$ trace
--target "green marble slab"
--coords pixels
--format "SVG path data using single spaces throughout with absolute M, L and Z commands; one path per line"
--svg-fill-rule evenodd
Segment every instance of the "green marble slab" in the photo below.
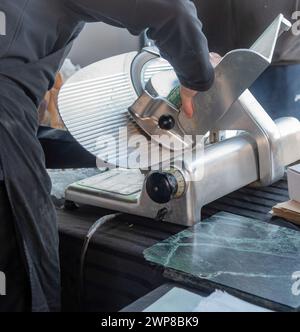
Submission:
M 202 222 L 144 251 L 145 260 L 163 267 L 167 275 L 174 280 L 182 282 L 190 286 L 218 285 L 240 292 L 253 302 L 276 309 L 276 304 L 294 310 L 300 310 L 300 297 L 295 290 L 300 289 L 295 278 L 296 272 L 300 271 L 300 232 L 286 228 L 273 225 L 257 220 L 222 212 Z

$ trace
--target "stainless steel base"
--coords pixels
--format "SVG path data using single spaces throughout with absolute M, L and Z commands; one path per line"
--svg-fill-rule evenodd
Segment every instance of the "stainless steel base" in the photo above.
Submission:
M 187 181 L 187 190 L 181 198 L 172 200 L 166 204 L 157 204 L 150 199 L 145 188 L 145 179 L 148 174 L 144 175 L 138 170 L 127 170 L 119 169 L 109 170 L 101 174 L 83 181 L 78 182 L 68 187 L 66 191 L 66 199 L 77 203 L 91 205 L 154 219 L 163 213 L 165 221 L 182 225 L 190 226 L 201 220 L 201 210 L 203 206 L 238 189 L 253 183 L 259 184 L 260 174 L 260 168 L 258 155 L 259 151 L 255 140 L 250 134 L 244 133 L 240 135 L 206 147 L 203 157 L 191 169 L 191 165 L 186 165 L 185 173 L 186 179 L 195 176 L 200 162 L 204 167 L 203 179 L 196 181 Z M 282 165 L 287 165 L 300 160 L 300 124 L 296 119 L 287 118 L 276 121 L 277 127 L 281 134 L 280 138 L 277 142 L 283 152 L 280 157 Z M 270 184 L 279 179 L 274 177 Z

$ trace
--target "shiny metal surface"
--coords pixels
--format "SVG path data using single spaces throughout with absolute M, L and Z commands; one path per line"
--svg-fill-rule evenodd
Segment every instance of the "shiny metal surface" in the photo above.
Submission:
M 60 92 L 58 101 L 59 111 L 65 125 L 74 138 L 87 150 L 94 155 L 101 161 L 110 164 L 127 167 L 128 163 L 128 147 L 126 143 L 134 144 L 136 135 L 144 135 L 145 139 L 141 148 L 146 156 L 151 148 L 146 133 L 141 130 L 132 119 L 128 111 L 128 107 L 138 98 L 135 89 L 139 89 L 131 79 L 134 72 L 136 76 L 136 80 L 144 81 L 159 71 L 169 70 L 170 66 L 165 60 L 159 59 L 155 53 L 144 52 L 148 57 L 140 57 L 136 52 L 132 52 L 100 61 L 84 68 L 71 77 L 63 87 Z M 110 146 L 103 146 L 102 141 L 117 141 L 117 149 L 113 144 Z M 169 153 L 165 153 L 161 147 L 161 162 L 169 158 Z M 148 167 L 150 158 L 144 158 L 148 159 L 146 163 L 139 166 L 143 167 Z M 118 144 L 121 136 L 125 144 Z M 119 130 L 126 129 L 126 136 Z M 138 65 L 141 60 L 142 66 Z M 135 67 L 131 64 L 135 63 Z
M 174 223 L 189 226 L 201 220 L 201 209 L 205 205 L 236 190 L 253 183 L 257 182 L 260 178 L 257 144 L 251 135 L 247 133 L 243 134 L 221 142 L 211 145 L 206 148 L 203 157 L 190 164 L 185 164 L 184 173 L 186 184 L 186 191 L 184 195 L 178 199 L 175 199 L 166 204 L 158 204 L 152 201 L 147 194 L 145 187 L 145 182 L 140 184 L 140 190 L 132 200 L 122 198 L 120 195 L 112 192 L 109 187 L 105 190 L 98 190 L 86 188 L 82 188 L 78 183 L 71 185 L 66 192 L 66 199 L 83 204 L 98 206 L 131 214 L 138 215 L 154 219 L 162 209 L 167 209 L 167 213 L 164 220 Z M 278 120 L 277 125 L 279 130 L 282 134 L 281 138 L 279 142 L 284 152 L 282 156 L 284 165 L 300 160 L 300 122 L 294 119 L 287 118 Z M 118 170 L 119 174 L 124 173 L 124 182 L 128 171 L 126 170 Z M 198 177 L 198 172 L 203 172 L 203 176 Z M 109 170 L 107 177 L 115 170 Z M 133 186 L 138 184 L 133 178 Z M 143 176 L 141 172 L 139 176 Z
M 59 95 L 58 105 L 60 113 L 66 127 L 74 137 L 86 150 L 95 155 L 101 154 L 101 150 L 98 149 L 98 140 L 103 136 L 111 135 L 117 137 L 120 127 L 129 126 L 131 132 L 136 133 L 140 132 L 139 128 L 131 121 L 127 109 L 130 104 L 137 98 L 131 82 L 129 70 L 131 62 L 137 53 L 130 53 L 95 63 L 81 70 L 71 77 L 63 87 Z
M 129 109 L 130 113 L 132 117 L 138 124 L 142 124 L 142 128 L 144 132 L 153 137 L 162 137 L 163 135 L 168 136 L 169 139 L 161 143 L 164 147 L 168 149 L 171 147 L 170 142 L 176 143 L 172 146 L 172 150 L 180 149 L 181 150 L 183 146 L 186 148 L 193 148 L 193 140 L 188 138 L 184 139 L 185 133 L 183 129 L 179 125 L 178 117 L 180 112 L 170 104 L 164 100 L 160 98 L 153 98 L 148 92 L 144 92 L 137 100 Z M 162 115 L 168 115 L 172 116 L 175 120 L 175 125 L 173 129 L 169 130 L 165 130 L 160 128 L 158 124 L 159 120 Z
M 245 49 L 235 50 L 226 54 L 215 70 L 215 80 L 213 85 L 207 92 L 199 92 L 194 98 L 195 111 L 192 119 L 188 119 L 182 111 L 174 109 L 160 94 L 161 90 L 166 90 L 170 91 L 174 85 L 174 76 L 170 79 L 163 73 L 158 74 L 150 80 L 152 90 L 158 92 L 151 95 L 148 91 L 144 91 L 136 102 L 129 109 L 137 124 L 149 135 L 157 135 L 158 131 L 157 120 L 159 115 L 164 113 L 171 114 L 174 118 L 176 122 L 176 127 L 164 134 L 174 137 L 179 142 L 183 142 L 183 135 L 206 135 L 210 130 L 214 129 L 216 122 L 221 119 L 244 92 L 245 90 L 249 88 L 271 63 L 276 43 L 279 36 L 290 28 L 291 24 L 280 14 L 276 19 L 249 50 Z M 140 56 L 145 58 L 149 57 L 146 50 L 145 55 Z M 165 147 L 172 149 L 171 145 Z M 195 144 L 195 138 L 191 144 Z M 164 131 L 159 131 L 162 135 Z
M 92 190 L 80 188 L 78 184 L 71 185 L 66 192 L 66 199 L 78 202 L 79 203 L 100 206 L 110 209 L 151 218 L 156 218 L 159 211 L 163 208 L 167 208 L 168 212 L 165 218 L 166 221 L 186 225 L 191 225 L 200 220 L 200 214 L 202 206 L 209 202 L 227 194 L 258 179 L 258 171 L 257 160 L 255 150 L 255 143 L 249 135 L 245 135 L 213 145 L 206 149 L 204 159 L 200 161 L 204 163 L 204 177 L 199 181 L 192 181 L 187 184 L 186 194 L 179 199 L 175 199 L 164 205 L 157 204 L 150 199 L 145 189 L 145 182 L 141 189 L 140 194 L 137 202 L 131 202 L 120 200 L 117 195 L 112 195 L 108 198 L 107 194 L 100 190 Z M 198 167 L 197 163 L 192 166 L 186 164 L 185 174 L 187 178 L 196 176 L 194 167 Z M 124 170 L 124 178 L 126 175 L 127 170 Z M 111 170 L 107 172 L 115 172 Z
M 300 160 L 300 122 L 293 118 L 282 118 L 274 122 L 267 114 L 247 88 L 271 61 L 277 37 L 291 25 L 281 15 L 277 19 L 254 45 L 251 50 L 240 50 L 231 52 L 223 60 L 217 69 L 217 77 L 214 87 L 206 93 L 200 94 L 195 99 L 199 103 L 195 121 L 187 122 L 181 113 L 163 100 L 176 82 L 176 76 L 166 61 L 156 58 L 157 54 L 150 53 L 137 56 L 134 52 L 92 65 L 75 75 L 64 87 L 59 100 L 62 117 L 71 133 L 85 148 L 99 157 L 105 159 L 98 150 L 99 140 L 104 135 L 117 135 L 121 126 L 129 127 L 129 136 L 139 133 L 144 134 L 148 142 L 150 133 L 160 134 L 157 124 L 158 118 L 163 114 L 171 114 L 179 121 L 174 129 L 167 132 L 170 137 L 176 136 L 180 143 L 183 134 L 188 133 L 198 134 L 210 130 L 216 133 L 223 130 L 240 130 L 240 134 L 229 139 L 206 146 L 204 152 L 194 160 L 181 160 L 177 155 L 177 161 L 182 163 L 180 170 L 185 182 L 185 194 L 165 204 L 158 204 L 151 200 L 146 191 L 146 182 L 149 171 L 117 169 L 71 185 L 66 192 L 66 199 L 80 203 L 98 206 L 127 213 L 153 218 L 159 216 L 162 210 L 166 213 L 164 220 L 183 225 L 190 226 L 201 220 L 201 210 L 203 206 L 242 187 L 252 184 L 266 186 L 273 183 L 283 176 L 285 166 Z M 130 106 L 132 117 L 126 110 Z M 161 151 L 168 150 L 166 145 Z M 122 150 L 117 157 L 122 157 Z M 146 84 L 147 80 L 152 77 L 151 81 Z M 166 158 L 171 156 L 166 152 Z M 207 109 L 202 111 L 205 104 Z
M 251 93 L 247 90 L 231 108 L 221 120 L 215 124 L 215 128 L 222 130 L 245 130 L 254 138 L 257 144 L 259 168 L 260 177 L 259 178 L 260 184 L 266 186 L 280 179 L 284 174 L 285 165 L 282 156 L 283 150 L 281 143 L 280 144 L 281 136 L 279 129 L 274 122 L 268 115 Z
M 276 44 L 279 37 L 284 31 L 288 31 L 292 26 L 281 13 L 263 34 L 259 38 L 249 50 L 236 50 L 229 53 L 225 56 L 215 70 L 215 82 L 209 91 L 205 92 L 199 92 L 194 99 L 194 105 L 198 112 L 195 112 L 194 118 L 190 120 L 186 119 L 182 113 L 180 116 L 180 123 L 186 132 L 197 134 L 205 134 L 209 131 L 214 128 L 215 123 L 223 117 L 230 108 L 243 93 L 247 89 L 252 85 L 255 81 L 267 68 L 271 64 Z
M 145 80 L 142 78 L 145 77 L 144 73 L 147 63 L 151 62 L 151 60 L 159 59 L 160 57 L 159 51 L 155 48 L 149 47 L 151 48 L 145 48 L 144 51 L 136 55 L 136 56 L 133 60 L 131 66 L 131 77 L 132 83 L 137 95 L 139 96 L 143 93 L 145 86 Z M 151 76 L 146 78 L 150 80 Z M 157 72 L 153 72 L 154 75 Z

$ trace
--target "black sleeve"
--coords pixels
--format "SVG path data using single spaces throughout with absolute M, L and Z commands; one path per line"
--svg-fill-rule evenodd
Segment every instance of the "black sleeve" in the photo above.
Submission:
M 197 12 L 193 3 L 189 0 L 66 0 L 67 6 L 83 20 L 89 22 L 103 21 L 109 24 L 126 28 L 133 34 L 137 35 L 149 27 L 148 33 L 149 37 L 155 41 L 163 57 L 167 59 L 173 66 L 182 84 L 187 87 L 195 90 L 202 91 L 209 89 L 213 82 L 214 78 L 214 71 L 209 59 L 209 53 L 207 41 L 202 31 L 202 25 L 197 16 Z

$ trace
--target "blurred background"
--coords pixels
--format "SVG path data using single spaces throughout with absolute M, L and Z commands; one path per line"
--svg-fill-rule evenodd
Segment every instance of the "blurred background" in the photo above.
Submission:
M 75 42 L 70 55 L 71 60 L 74 64 L 78 64 L 83 67 L 97 61 L 111 56 L 136 50 L 138 50 L 140 46 L 140 38 L 135 36 L 130 35 L 128 31 L 124 29 L 121 29 L 109 26 L 103 23 L 91 23 L 86 25 L 79 37 Z

